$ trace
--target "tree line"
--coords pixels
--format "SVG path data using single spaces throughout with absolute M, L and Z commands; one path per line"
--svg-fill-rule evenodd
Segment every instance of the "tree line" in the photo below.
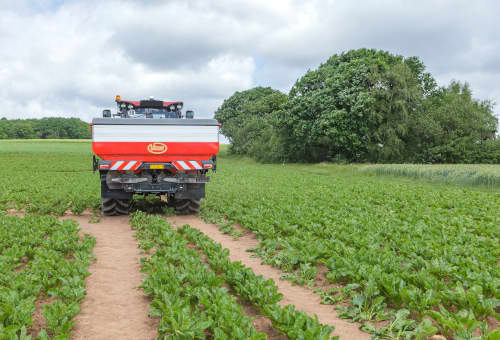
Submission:
M 9 120 L 5 118 L 0 119 L 0 139 L 90 139 L 91 137 L 89 124 L 77 118 L 64 118 L 56 117 L 37 119 L 21 119 Z
M 370 49 L 359 49 L 333 55 L 316 69 L 307 71 L 294 85 L 288 94 L 269 88 L 259 87 L 235 93 L 224 101 L 215 113 L 215 117 L 222 125 L 222 133 L 230 140 L 232 153 L 250 156 L 262 162 L 318 162 L 325 161 L 348 162 L 418 163 L 500 163 L 500 139 L 496 137 L 498 120 L 493 113 L 492 101 L 474 99 L 469 84 L 453 81 L 447 86 L 438 86 L 433 76 L 425 70 L 425 65 L 417 56 L 408 58 L 385 51 Z

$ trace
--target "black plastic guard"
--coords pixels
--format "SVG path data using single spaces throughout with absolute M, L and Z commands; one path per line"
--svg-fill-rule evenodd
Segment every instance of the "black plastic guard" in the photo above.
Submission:
M 123 199 L 132 199 L 133 193 L 131 192 L 126 192 L 122 190 L 113 190 L 109 189 L 106 183 L 106 175 L 101 175 L 101 196 L 102 198 Z
M 205 197 L 205 183 L 200 183 L 198 184 L 186 184 L 186 188 L 185 191 L 180 191 L 175 193 L 175 199 L 184 199 L 199 200 Z

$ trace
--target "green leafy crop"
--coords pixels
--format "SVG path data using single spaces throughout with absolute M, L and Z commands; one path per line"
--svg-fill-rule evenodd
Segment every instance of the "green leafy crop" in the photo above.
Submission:
M 47 339 L 51 337 L 59 339 L 69 339 L 74 323 L 72 319 L 80 310 L 79 304 L 85 296 L 85 278 L 89 275 L 88 267 L 94 257 L 91 252 L 96 240 L 87 234 L 80 238 L 78 233 L 80 229 L 74 221 L 60 221 L 50 216 L 27 215 L 23 217 L 0 215 L 0 283 L 0 339 L 32 339 Z M 45 320 L 44 326 L 36 335 L 32 329 L 37 300 L 43 301 L 41 313 Z
M 154 242 L 154 252 L 150 259 L 145 258 L 141 259 L 143 271 L 148 274 L 143 280 L 142 288 L 152 299 L 150 315 L 160 318 L 158 329 L 159 337 L 163 339 L 204 339 L 208 336 L 219 339 L 250 339 L 257 340 L 266 338 L 265 334 L 257 332 L 241 307 L 222 285 L 224 281 L 222 277 L 218 276 L 204 264 L 198 251 L 188 248 L 186 240 L 181 235 L 176 233 L 166 221 L 159 217 L 146 214 L 140 211 L 133 214 L 130 220 L 132 228 L 137 230 L 137 237 L 141 242 L 150 241 Z
M 91 143 L 87 141 L 74 142 L 70 141 L 61 142 L 47 141 L 0 141 L 0 199 L 0 210 L 11 208 L 42 214 L 62 215 L 68 210 L 75 214 L 80 214 L 87 208 L 96 208 L 100 206 L 100 197 L 99 192 L 100 186 L 99 175 L 92 172 Z
M 231 262 L 229 258 L 229 251 L 196 229 L 190 228 L 189 225 L 184 225 L 178 232 L 185 234 L 188 240 L 198 245 L 207 257 L 207 261 L 214 269 L 223 273 L 226 281 L 238 294 L 241 298 L 256 306 L 263 314 L 270 318 L 276 328 L 280 330 L 287 335 L 289 339 L 311 339 L 326 340 L 330 339 L 330 334 L 334 328 L 320 324 L 317 317 L 312 318 L 302 311 L 297 311 L 293 305 L 288 305 L 282 308 L 279 304 L 282 298 L 282 294 L 277 292 L 277 287 L 272 279 L 266 280 L 262 275 L 256 276 L 250 268 L 246 268 L 241 262 Z
M 499 318 L 500 305 L 500 193 L 384 177 L 376 177 L 354 171 L 347 166 L 260 165 L 245 159 L 221 158 L 202 208 L 202 215 L 212 221 L 228 220 L 243 226 L 258 236 L 260 245 L 253 250 L 264 262 L 283 269 L 284 277 L 300 284 L 313 285 L 314 268 L 324 267 L 329 282 L 345 286 L 356 285 L 354 289 L 341 297 L 340 293 L 323 298 L 336 304 L 342 302 L 338 307 L 341 317 L 364 322 L 388 319 L 394 321 L 398 310 L 408 310 L 408 319 L 416 321 L 407 327 L 408 332 L 425 326 L 422 322 L 430 318 L 440 334 L 460 334 L 481 332 L 481 325 L 488 319 Z M 446 326 L 444 311 L 456 315 L 464 315 Z

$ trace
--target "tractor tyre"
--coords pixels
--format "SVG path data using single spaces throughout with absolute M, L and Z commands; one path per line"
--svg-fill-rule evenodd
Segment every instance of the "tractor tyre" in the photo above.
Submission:
M 130 214 L 129 213 L 131 200 L 124 200 L 107 198 L 103 198 L 102 201 L 102 211 L 105 216 L 126 215 Z
M 182 199 L 178 199 L 174 201 L 174 205 L 175 209 L 179 214 L 184 215 L 189 215 L 199 213 L 200 209 L 200 200 Z

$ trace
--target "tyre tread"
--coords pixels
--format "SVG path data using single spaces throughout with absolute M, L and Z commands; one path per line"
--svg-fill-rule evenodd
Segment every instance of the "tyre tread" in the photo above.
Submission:
M 122 200 L 107 198 L 103 198 L 102 201 L 102 211 L 105 216 L 126 215 L 130 214 L 129 213 L 130 207 L 130 200 Z
M 200 210 L 200 200 L 181 199 L 183 200 L 179 200 L 175 201 L 175 210 L 180 214 L 185 215 L 189 215 L 198 213 Z

